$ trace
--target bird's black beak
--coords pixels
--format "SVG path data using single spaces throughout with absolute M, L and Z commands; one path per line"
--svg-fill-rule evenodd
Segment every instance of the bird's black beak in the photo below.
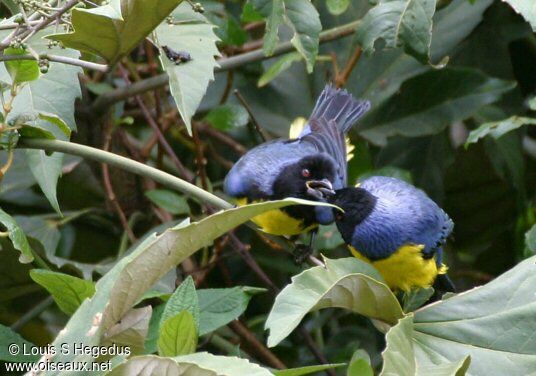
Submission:
M 315 198 L 315 199 L 322 200 L 326 199 L 331 196 L 335 195 L 335 191 L 333 189 L 332 183 L 327 179 L 320 180 L 310 180 L 306 182 L 307 194 Z

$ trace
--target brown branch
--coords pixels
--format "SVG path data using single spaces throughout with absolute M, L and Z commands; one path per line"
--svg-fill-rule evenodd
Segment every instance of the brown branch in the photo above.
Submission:
M 262 142 L 266 142 L 269 138 L 268 136 L 261 127 L 257 120 L 256 119 L 251 109 L 251 108 L 245 99 L 238 90 L 234 90 L 233 92 L 234 94 L 241 103 L 242 105 L 246 110 L 249 116 L 251 121 L 247 123 L 252 125 L 254 126 L 254 130 L 261 138 Z
M 137 239 L 129 225 L 126 216 L 119 203 L 116 196 L 111 182 L 108 165 L 102 162 L 101 167 L 103 178 L 104 187 L 109 201 L 113 207 L 117 214 L 120 220 L 121 224 L 131 243 L 135 243 Z M 113 130 L 113 126 L 109 125 L 106 130 L 105 141 L 103 147 L 103 151 L 109 151 L 112 135 Z
M 207 124 L 203 123 L 198 123 L 198 131 L 205 133 L 212 139 L 214 139 L 230 147 L 237 153 L 241 155 L 245 154 L 247 151 L 246 147 L 236 141 L 231 137 L 225 133 L 221 132 Z
M 340 74 L 336 74 L 335 79 L 335 83 L 338 89 L 345 86 L 354 68 L 362 53 L 362 49 L 359 47 L 357 47 L 352 54 L 348 60 L 344 68 Z
M 173 150 L 165 138 L 152 115 L 140 96 L 136 95 L 135 99 L 143 113 L 146 120 L 157 136 L 159 142 L 163 147 L 166 152 L 177 168 L 182 178 L 188 181 L 193 181 L 194 177 L 192 173 L 182 164 Z M 124 68 L 120 65 L 119 67 L 124 80 L 129 85 L 131 84 L 127 73 Z
M 262 343 L 260 342 L 247 326 L 245 326 L 240 320 L 235 320 L 228 324 L 229 328 L 239 336 L 244 342 L 249 351 L 248 352 L 269 366 L 278 369 L 287 369 L 286 365 Z

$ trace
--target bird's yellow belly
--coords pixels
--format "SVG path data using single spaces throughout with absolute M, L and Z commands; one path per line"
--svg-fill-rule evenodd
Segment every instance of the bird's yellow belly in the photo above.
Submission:
M 290 216 L 282 210 L 276 209 L 278 210 L 271 210 L 252 218 L 252 221 L 258 225 L 264 232 L 276 235 L 295 235 L 312 230 L 318 226 L 318 224 L 314 224 L 309 226 L 304 226 L 303 220 L 296 219 Z M 247 198 L 241 198 L 237 200 L 237 206 L 242 206 L 248 204 Z M 261 202 L 259 201 L 248 202 L 250 203 Z
M 443 264 L 438 268 L 434 258 L 425 259 L 422 256 L 423 245 L 404 245 L 387 258 L 375 261 L 371 261 L 354 248 L 349 246 L 351 253 L 356 257 L 373 265 L 380 273 L 389 287 L 393 290 L 398 291 L 409 291 L 413 288 L 428 287 L 432 285 L 438 274 L 446 274 L 448 268 Z

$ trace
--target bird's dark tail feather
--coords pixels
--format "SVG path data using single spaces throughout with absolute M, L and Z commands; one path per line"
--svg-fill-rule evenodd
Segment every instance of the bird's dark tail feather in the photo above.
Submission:
M 346 133 L 356 123 L 358 119 L 370 109 L 370 101 L 365 101 L 357 100 L 349 93 L 343 89 L 338 89 L 328 84 L 324 89 L 317 101 L 310 118 L 313 119 L 319 119 L 323 118 L 328 121 L 334 120 L 339 129 Z

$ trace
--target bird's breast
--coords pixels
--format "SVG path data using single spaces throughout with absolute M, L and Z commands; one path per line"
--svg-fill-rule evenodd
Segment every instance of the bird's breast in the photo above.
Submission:
M 352 246 L 349 246 L 350 251 L 355 257 L 371 264 L 380 272 L 386 283 L 392 290 L 399 291 L 409 291 L 413 288 L 430 287 L 439 273 L 444 275 L 447 271 L 447 267 L 442 264 L 438 268 L 435 258 L 424 258 L 422 253 L 424 245 L 407 244 L 402 246 L 387 257 L 379 260 L 372 261 Z

